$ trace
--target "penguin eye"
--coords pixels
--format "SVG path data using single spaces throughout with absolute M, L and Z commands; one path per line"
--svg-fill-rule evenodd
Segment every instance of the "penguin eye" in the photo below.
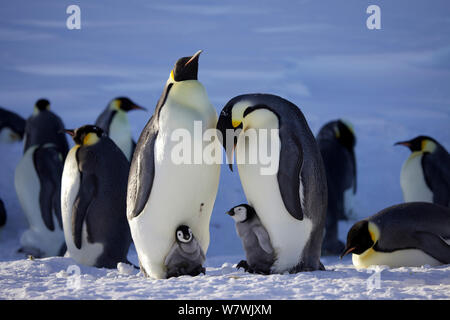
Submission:
M 183 233 L 180 231 L 177 232 L 177 237 L 179 240 L 183 239 Z

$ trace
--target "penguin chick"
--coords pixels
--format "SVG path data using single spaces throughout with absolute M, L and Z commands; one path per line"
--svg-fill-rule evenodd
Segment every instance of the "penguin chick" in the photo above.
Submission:
M 130 161 L 135 149 L 136 143 L 132 138 L 130 125 L 128 119 L 127 113 L 132 110 L 146 110 L 146 109 L 138 105 L 130 99 L 126 97 L 117 97 L 111 101 L 97 119 L 95 125 L 103 129 L 105 133 L 109 136 L 124 153 L 128 160 Z
M 165 264 L 167 271 L 167 278 L 185 275 L 196 276 L 201 273 L 205 274 L 205 268 L 202 266 L 205 261 L 205 255 L 198 242 L 195 238 L 190 228 L 185 225 L 181 225 L 176 229 L 175 236 L 175 242 L 169 252 L 165 260 Z
M 386 265 L 392 267 L 409 267 L 427 265 L 433 266 L 450 263 L 450 209 L 442 206 L 424 202 L 410 202 L 389 207 L 370 217 L 355 223 L 348 233 L 346 246 L 340 258 L 352 252 L 353 265 L 359 268 L 366 268 L 372 265 Z
M 424 201 L 450 207 L 450 155 L 444 147 L 434 139 L 428 136 L 419 136 L 411 140 L 398 142 L 394 145 L 402 145 L 408 147 L 412 152 L 410 156 L 404 163 L 401 170 L 400 182 L 405 202 Z
M 246 204 L 241 204 L 233 208 L 226 213 L 234 219 L 237 233 L 241 239 L 246 255 L 246 261 L 244 260 L 240 261 L 237 266 L 238 269 L 242 267 L 246 271 L 252 273 L 267 274 L 271 274 L 271 268 L 275 260 L 275 256 L 269 235 L 262 224 L 253 207 Z

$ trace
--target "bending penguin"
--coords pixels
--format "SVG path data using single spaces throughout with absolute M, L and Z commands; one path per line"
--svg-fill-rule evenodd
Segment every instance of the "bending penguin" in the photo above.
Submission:
M 354 224 L 348 233 L 346 247 L 340 258 L 352 252 L 353 265 L 358 268 L 366 268 L 372 265 L 386 265 L 392 267 L 409 267 L 427 265 L 433 266 L 450 263 L 450 209 L 442 206 L 423 202 L 410 202 L 389 207 L 372 216 Z
M 278 96 L 267 94 L 244 94 L 231 99 L 222 110 L 216 127 L 222 134 L 223 139 L 222 143 L 226 150 L 228 162 L 231 166 L 233 152 L 235 148 L 240 179 L 249 205 L 254 208 L 268 233 L 275 253 L 275 260 L 271 268 L 271 273 L 297 272 L 324 269 L 320 259 L 325 220 L 327 200 L 327 189 L 325 172 L 321 156 L 315 139 L 300 109 L 292 103 Z M 260 160 L 253 163 L 245 158 L 260 155 L 266 145 L 271 145 L 269 165 Z M 263 140 L 258 143 L 252 136 Z
M 26 121 L 22 117 L 15 113 L 0 107 L 0 142 L 7 143 L 11 143 L 22 140 L 24 134 L 25 126 Z
M 408 147 L 412 153 L 402 166 L 400 178 L 400 182 L 405 202 L 421 201 L 430 202 L 450 207 L 450 156 L 446 149 L 433 138 L 426 136 L 419 136 L 411 140 L 398 142 L 394 145 L 402 145 Z
M 23 233 L 20 239 L 21 246 L 20 251 L 38 258 L 59 255 L 63 255 L 66 250 L 62 224 L 60 198 L 61 179 L 64 160 L 67 150 L 67 142 L 64 135 L 61 139 L 61 133 L 64 127 L 60 118 L 49 110 L 49 100 L 39 99 L 35 106 L 34 114 L 27 119 L 25 127 L 24 155 L 17 166 L 15 172 L 15 188 L 18 198 L 29 224 L 29 228 Z
M 130 161 L 136 145 L 132 138 L 131 130 L 127 114 L 130 110 L 146 110 L 146 109 L 138 105 L 128 98 L 126 97 L 117 97 L 111 101 L 97 119 L 95 125 L 103 129 L 103 130 L 119 147 L 124 153 L 128 160 Z
M 76 145 L 71 149 L 65 161 L 62 179 L 61 201 L 65 240 L 67 244 L 67 249 L 71 257 L 80 264 L 97 267 L 116 268 L 119 262 L 129 263 L 127 259 L 128 250 L 131 243 L 131 237 L 126 218 L 126 192 L 129 164 L 125 156 L 112 140 L 98 126 L 86 125 L 74 130 L 66 130 L 73 138 Z
M 198 242 L 194 236 L 191 229 L 185 225 L 181 225 L 176 229 L 175 238 L 175 242 L 169 252 L 164 262 L 167 269 L 167 278 L 176 277 L 183 275 L 197 276 L 201 273 L 205 274 L 205 269 L 203 266 L 206 258 L 204 253 Z
M 322 247 L 322 254 L 327 255 L 337 255 L 341 253 L 345 245 L 338 238 L 338 220 L 347 220 L 352 209 L 352 198 L 356 192 L 357 185 L 356 180 L 356 163 L 354 149 L 356 140 L 352 126 L 347 122 L 339 119 L 334 121 L 329 122 L 322 127 L 319 132 L 316 139 L 321 153 L 325 168 L 327 180 L 328 192 L 328 200 L 325 235 Z
M 273 265 L 275 256 L 274 250 L 271 244 L 269 235 L 252 207 L 246 204 L 241 204 L 230 209 L 227 213 L 229 215 L 234 219 L 237 233 L 241 240 L 243 245 L 247 260 L 240 261 L 237 266 L 238 269 L 242 267 L 246 271 L 251 273 L 270 274 L 272 265 Z
M 172 245 L 174 231 L 181 225 L 189 225 L 205 255 L 209 244 L 209 223 L 218 187 L 220 172 L 220 160 L 212 163 L 205 161 L 195 165 L 191 158 L 184 162 L 174 161 L 173 151 L 181 142 L 173 140 L 172 135 L 182 132 L 189 133 L 191 138 L 189 146 L 203 146 L 200 152 L 207 146 L 213 146 L 220 151 L 220 145 L 217 140 L 215 129 L 217 121 L 217 113 L 208 98 L 205 88 L 197 79 L 200 50 L 192 56 L 179 59 L 171 72 L 153 115 L 140 135 L 131 164 L 127 196 L 127 216 L 142 272 L 154 278 L 166 278 L 167 272 L 164 261 Z M 202 135 L 194 134 L 194 129 L 197 124 L 203 132 L 208 129 L 213 133 L 212 142 L 203 142 Z M 193 158 L 202 157 L 197 148 L 183 151 L 183 155 L 190 154 Z

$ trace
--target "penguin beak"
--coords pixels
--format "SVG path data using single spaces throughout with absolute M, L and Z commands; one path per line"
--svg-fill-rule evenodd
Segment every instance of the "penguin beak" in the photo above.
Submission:
M 400 141 L 402 142 L 397 142 L 393 145 L 395 146 L 398 145 L 402 145 L 409 148 L 410 146 L 411 148 L 411 143 L 408 141 Z
M 227 215 L 232 216 L 234 215 L 234 211 L 232 210 L 230 210 L 226 212 Z
M 130 110 L 140 110 L 147 111 L 147 109 L 138 105 L 135 104 L 131 106 Z
M 64 132 L 68 134 L 73 137 L 74 137 L 75 133 L 74 131 L 76 130 L 73 129 L 64 129 Z
M 346 255 L 350 253 L 356 249 L 356 247 L 353 247 L 349 248 L 345 248 L 343 253 L 340 255 L 340 259 L 341 259 Z
M 199 58 L 200 54 L 204 51 L 203 50 L 199 50 L 185 63 L 184 67 L 185 65 L 185 67 L 193 61 Z

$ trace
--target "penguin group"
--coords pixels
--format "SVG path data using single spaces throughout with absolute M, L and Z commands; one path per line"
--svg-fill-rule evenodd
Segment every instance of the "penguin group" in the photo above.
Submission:
M 225 149 L 226 161 L 232 171 L 234 158 L 247 203 L 234 206 L 226 212 L 234 221 L 246 258 L 237 263 L 236 267 L 250 273 L 277 274 L 325 270 L 320 256 L 352 254 L 352 262 L 358 269 L 381 264 L 393 267 L 448 264 L 450 260 L 450 156 L 443 146 L 433 138 L 424 135 L 395 144 L 409 147 L 412 153 L 401 168 L 400 183 L 405 203 L 395 205 L 355 223 L 348 233 L 345 244 L 338 239 L 340 220 L 352 220 L 354 216 L 353 199 L 357 192 L 356 132 L 352 124 L 340 118 L 327 123 L 314 135 L 301 109 L 292 102 L 273 94 L 251 93 L 238 95 L 225 103 L 219 115 L 211 103 L 205 88 L 198 78 L 200 50 L 193 55 L 178 59 L 170 72 L 154 111 L 135 143 L 127 114 L 131 110 L 147 110 L 124 95 L 113 99 L 92 123 L 80 123 L 79 128 L 68 128 L 54 112 L 48 99 L 40 99 L 35 103 L 32 115 L 26 120 L 12 112 L 0 107 L 0 142 L 24 141 L 23 156 L 16 168 L 14 184 L 19 201 L 28 223 L 28 229 L 21 235 L 19 252 L 38 258 L 67 255 L 78 263 L 99 268 L 115 268 L 118 263 L 130 263 L 127 258 L 129 247 L 134 242 L 142 275 L 158 279 L 205 274 L 205 261 L 210 239 L 210 221 L 219 185 L 221 164 L 217 162 L 175 163 L 172 158 L 177 142 L 172 139 L 177 129 L 189 133 L 193 139 L 185 151 L 194 157 L 207 147 L 218 153 Z M 259 152 L 261 146 L 269 146 L 273 170 L 267 171 L 267 164 L 260 161 L 247 161 L 249 156 Z M 194 133 L 199 122 L 203 131 L 214 131 L 209 142 Z M 0 227 L 6 223 L 6 208 L 0 199 Z M 68 136 L 75 145 L 69 150 Z

